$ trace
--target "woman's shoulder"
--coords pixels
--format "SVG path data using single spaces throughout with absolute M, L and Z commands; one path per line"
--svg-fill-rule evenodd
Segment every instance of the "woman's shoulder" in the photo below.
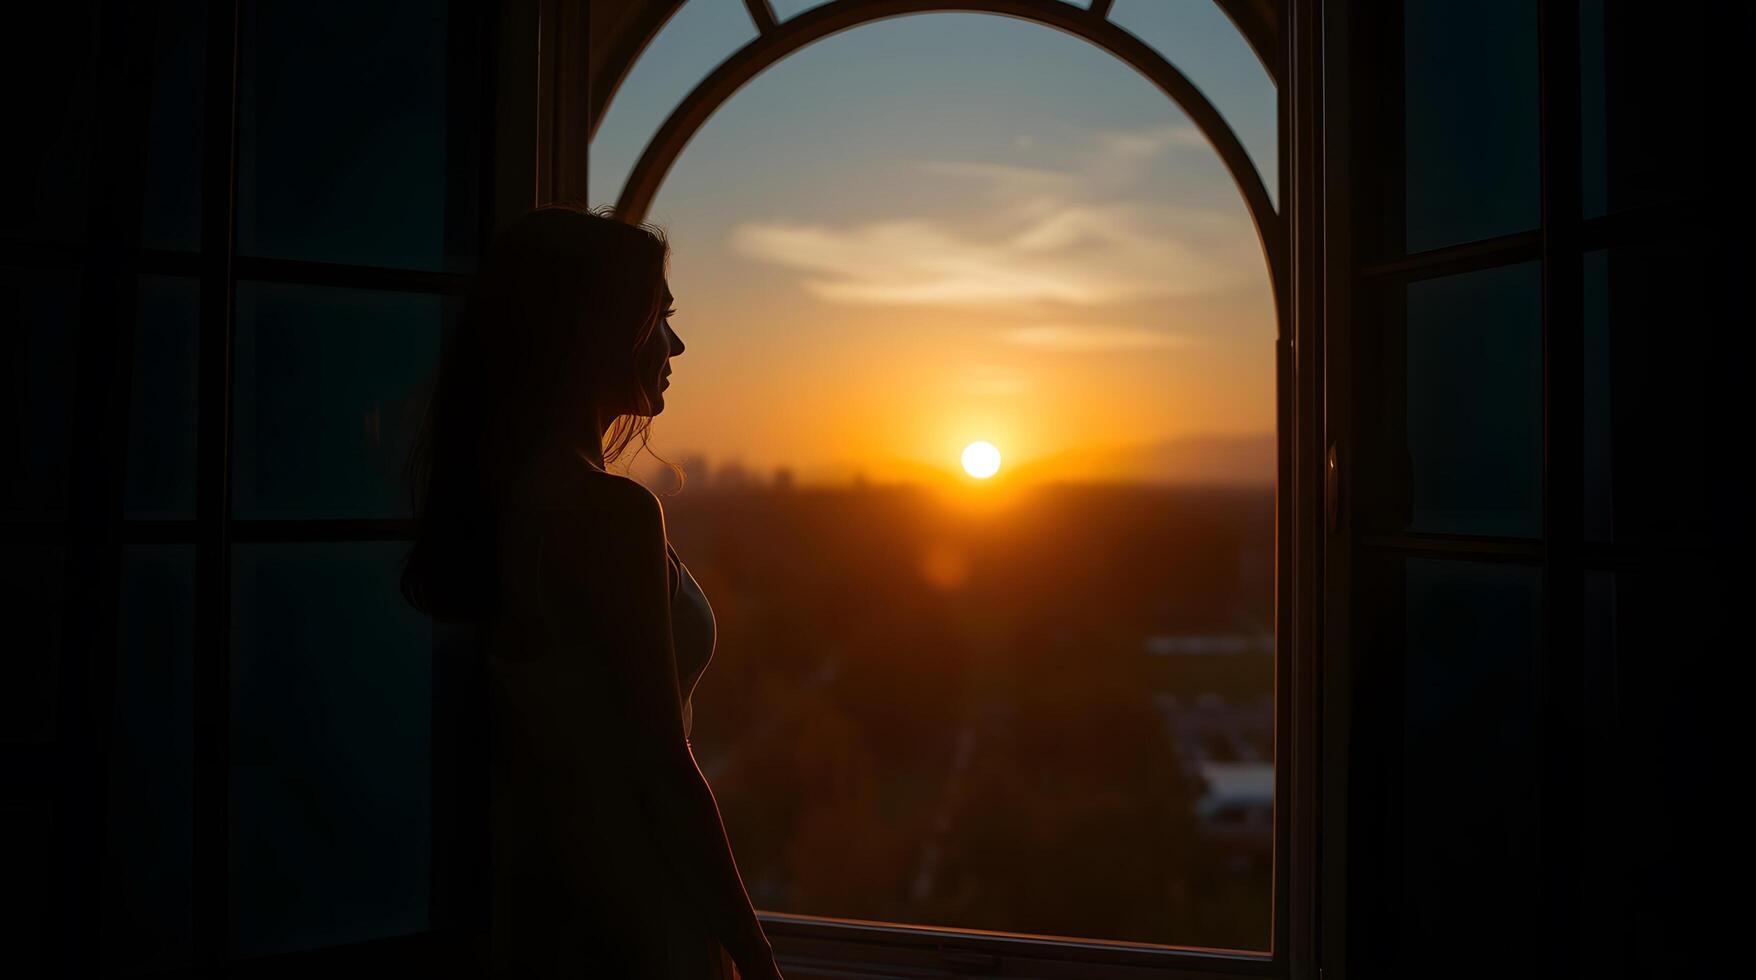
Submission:
M 536 462 L 525 479 L 520 480 L 510 503 L 512 510 L 570 524 L 582 519 L 595 518 L 620 527 L 640 527 L 654 522 L 662 528 L 663 512 L 659 499 L 651 490 L 634 479 L 602 470 L 576 454 L 552 452 Z

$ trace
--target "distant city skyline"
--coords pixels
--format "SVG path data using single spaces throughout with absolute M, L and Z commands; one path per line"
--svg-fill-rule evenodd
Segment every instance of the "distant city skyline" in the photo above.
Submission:
M 1275 436 L 1267 434 L 1236 437 L 1193 437 L 1146 445 L 1111 446 L 1083 445 L 1058 455 L 1002 466 L 997 484 L 1025 484 L 1080 482 L 1125 482 L 1169 485 L 1272 486 L 1275 478 Z M 939 485 L 964 484 L 971 482 L 950 469 L 930 465 L 898 466 L 879 471 L 850 463 L 802 467 L 783 462 L 757 466 L 738 456 L 719 456 L 698 450 L 677 452 L 655 447 L 657 453 L 630 453 L 611 468 L 627 472 L 657 489 L 675 485 L 667 463 L 684 469 L 689 486 L 821 486 L 865 482 Z
M 1079 40 L 1039 26 L 986 15 L 936 14 L 897 18 L 827 38 L 763 73 L 719 111 L 683 153 L 648 216 L 671 234 L 675 327 L 685 342 L 652 445 L 665 458 L 705 454 L 764 474 L 786 466 L 803 482 L 835 482 L 860 472 L 877 481 L 957 477 L 962 447 L 986 439 L 1003 452 L 1002 476 L 1076 480 L 1104 475 L 1157 481 L 1153 460 L 1115 460 L 1118 447 L 1273 440 L 1275 311 L 1263 255 L 1239 193 L 1213 150 L 1171 101 L 1123 64 Z M 752 34 L 743 5 L 732 0 L 690 0 L 623 83 L 592 146 L 592 203 L 610 203 L 656 124 L 699 77 Z M 1274 89 L 1247 47 L 1212 4 L 1117 3 L 1117 23 L 1179 51 L 1167 51 L 1228 116 L 1274 188 Z M 1172 481 L 1239 482 L 1237 451 L 1225 450 L 1208 460 L 1182 458 Z

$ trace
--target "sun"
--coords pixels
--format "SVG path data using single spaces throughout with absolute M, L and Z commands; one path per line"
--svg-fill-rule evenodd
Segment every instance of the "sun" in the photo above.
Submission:
M 1001 458 L 999 449 L 988 441 L 978 441 L 965 446 L 961 458 L 963 468 L 969 475 L 978 479 L 986 479 L 993 476 L 1000 468 Z

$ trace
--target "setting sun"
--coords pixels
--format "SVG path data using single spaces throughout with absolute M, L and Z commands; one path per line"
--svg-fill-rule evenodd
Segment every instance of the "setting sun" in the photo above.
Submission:
M 984 480 L 994 475 L 1000 467 L 1001 457 L 998 448 L 988 441 L 978 441 L 966 446 L 962 453 L 961 459 L 964 470 L 973 477 Z

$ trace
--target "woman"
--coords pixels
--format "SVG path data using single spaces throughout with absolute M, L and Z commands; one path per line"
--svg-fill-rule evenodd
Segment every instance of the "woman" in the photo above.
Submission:
M 421 526 L 402 583 L 410 602 L 439 619 L 482 622 L 491 688 L 493 907 L 491 957 L 496 977 L 704 977 L 727 976 L 727 954 L 744 978 L 778 978 L 771 951 L 738 874 L 713 797 L 687 744 L 690 694 L 713 649 L 713 620 L 705 598 L 666 540 L 660 501 L 638 483 L 605 470 L 663 409 L 671 359 L 686 348 L 669 325 L 671 296 L 665 280 L 668 245 L 657 231 L 572 207 L 547 207 L 513 221 L 487 253 L 442 367 L 421 439 L 410 462 Z

